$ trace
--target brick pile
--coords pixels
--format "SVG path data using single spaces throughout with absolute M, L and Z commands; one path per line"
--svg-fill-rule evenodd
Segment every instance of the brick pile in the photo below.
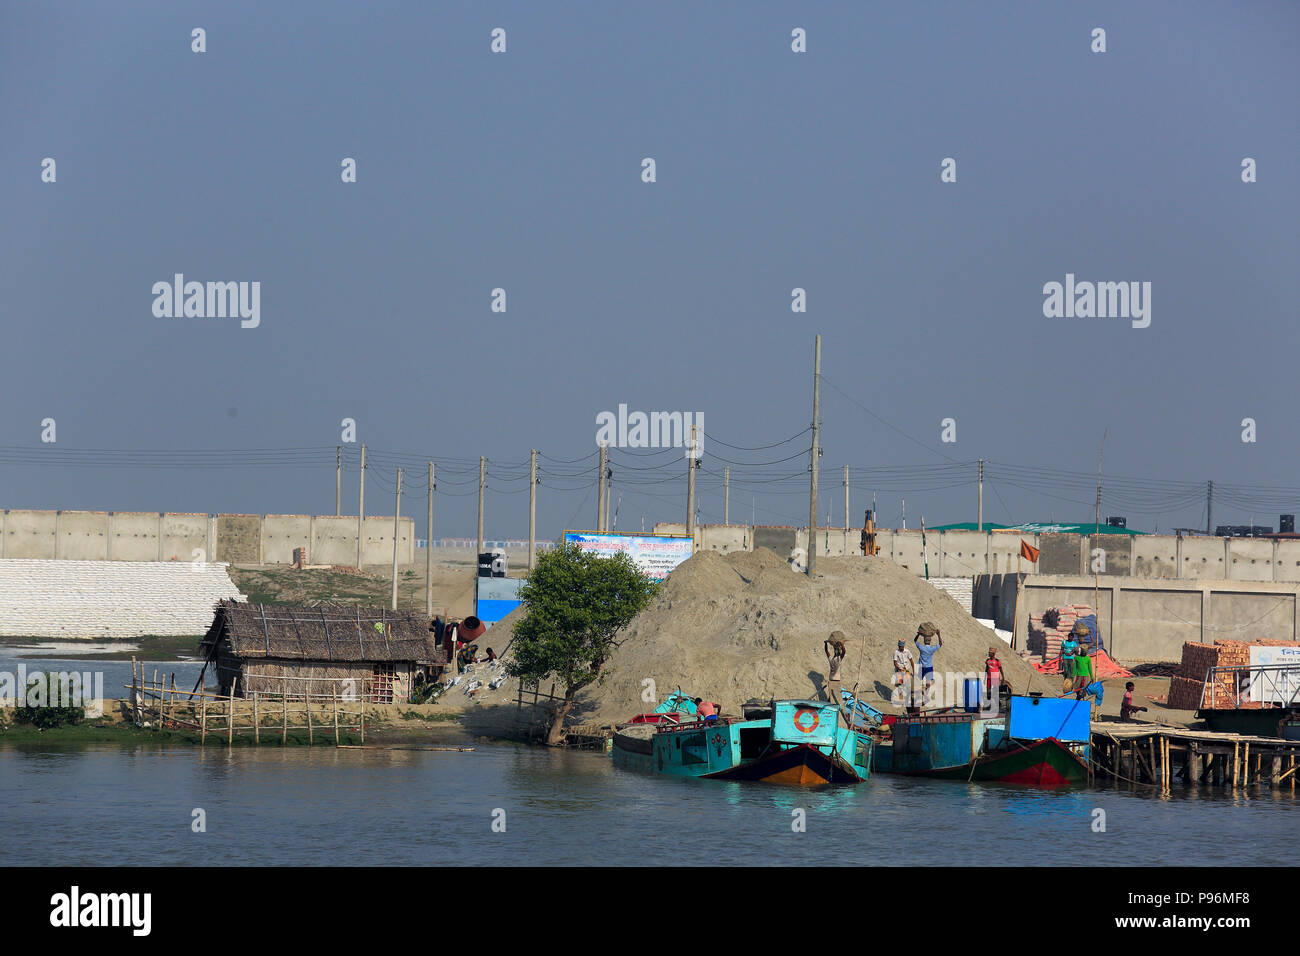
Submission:
M 1029 653 L 1026 660 L 1036 663 L 1054 659 L 1059 656 L 1062 641 L 1071 631 L 1077 620 L 1095 613 L 1090 605 L 1069 604 L 1047 608 L 1041 615 L 1030 614 L 1026 647 Z
M 1217 640 L 1212 644 L 1188 642 L 1183 645 L 1182 661 L 1177 675 L 1171 677 L 1168 705 L 1171 709 L 1194 710 L 1201 708 L 1203 699 L 1206 707 L 1212 709 L 1244 709 L 1257 708 L 1261 704 L 1249 700 L 1249 672 L 1242 672 L 1216 675 L 1212 688 L 1206 689 L 1205 677 L 1211 668 L 1249 665 L 1251 641 Z M 1262 640 L 1254 643 L 1275 646 L 1300 646 L 1298 641 Z

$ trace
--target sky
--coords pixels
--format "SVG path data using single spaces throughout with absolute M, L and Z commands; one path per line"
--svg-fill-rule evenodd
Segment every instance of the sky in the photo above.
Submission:
M 731 468 L 730 521 L 806 525 L 814 336 L 822 335 L 821 519 L 844 523 L 843 465 L 849 465 L 853 523 L 875 493 L 881 522 L 975 520 L 977 459 L 986 459 L 986 521 L 1092 521 L 1100 453 L 1104 512 L 1145 530 L 1205 525 L 1205 482 L 1215 480 L 1214 523 L 1276 523 L 1279 511 L 1300 511 L 1296 415 L 1300 7 L 1293 3 L 658 3 L 0 2 L 0 508 L 333 514 L 336 449 L 343 442 L 343 513 L 356 513 L 359 444 L 368 445 L 366 513 L 391 515 L 397 466 L 406 469 L 402 513 L 424 517 L 428 461 L 437 462 L 435 536 L 473 536 L 479 455 L 487 458 L 486 536 L 526 536 L 529 449 L 541 452 L 538 535 L 595 525 L 596 415 L 626 408 L 703 415 L 699 520 L 723 519 L 722 469 Z M 611 450 L 619 530 L 685 519 L 686 470 L 681 448 Z M 189 282 L 260 282 L 260 320 L 156 315 L 154 285 L 179 273 Z M 1075 281 L 1150 283 L 1150 319 L 1045 316 L 1045 284 Z

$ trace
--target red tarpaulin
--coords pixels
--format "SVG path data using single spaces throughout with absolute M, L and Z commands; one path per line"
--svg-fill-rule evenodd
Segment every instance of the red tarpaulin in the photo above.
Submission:
M 1115 662 L 1105 651 L 1101 650 L 1091 655 L 1094 677 L 1101 680 L 1131 677 L 1132 673 Z M 1052 674 L 1059 674 L 1061 663 L 1060 658 L 1055 658 L 1033 666 L 1041 673 Z

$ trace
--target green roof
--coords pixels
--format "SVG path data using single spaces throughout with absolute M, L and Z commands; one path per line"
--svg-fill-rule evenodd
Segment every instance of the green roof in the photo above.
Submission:
M 1095 533 L 1102 534 L 1143 535 L 1149 533 L 1128 528 L 1113 527 L 1105 524 L 1097 526 L 1095 522 L 1077 523 L 1051 523 L 1033 522 L 1016 525 L 1007 525 L 990 522 L 984 522 L 984 531 L 1018 531 L 1027 534 L 1060 533 L 1091 535 Z M 926 531 L 977 531 L 977 522 L 959 522 L 927 528 Z

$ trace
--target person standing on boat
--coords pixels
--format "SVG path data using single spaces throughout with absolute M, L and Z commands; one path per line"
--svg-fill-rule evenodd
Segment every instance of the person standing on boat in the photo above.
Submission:
M 914 640 L 918 647 L 922 682 L 922 691 L 928 703 L 929 692 L 934 680 L 933 673 L 933 659 L 938 650 L 942 648 L 942 641 L 940 629 L 931 622 L 926 621 L 920 625 Z M 935 638 L 938 644 L 931 644 L 931 638 Z M 920 643 L 923 637 L 924 644 Z
M 828 700 L 836 704 L 840 703 L 841 675 L 842 667 L 846 654 L 844 640 L 845 634 L 838 630 L 833 632 L 828 640 L 824 641 L 824 650 L 828 659 Z
M 894 672 L 894 684 L 893 703 L 903 705 L 905 695 L 909 698 L 908 703 L 910 703 L 911 691 L 904 691 L 904 687 L 910 687 L 915 672 L 914 663 L 910 650 L 906 648 L 905 641 L 901 639 L 897 642 L 897 649 L 894 654 L 893 660 Z
M 986 699 L 991 702 L 996 700 L 1002 681 L 1002 666 L 997 656 L 997 648 L 990 645 L 985 665 L 986 675 Z

